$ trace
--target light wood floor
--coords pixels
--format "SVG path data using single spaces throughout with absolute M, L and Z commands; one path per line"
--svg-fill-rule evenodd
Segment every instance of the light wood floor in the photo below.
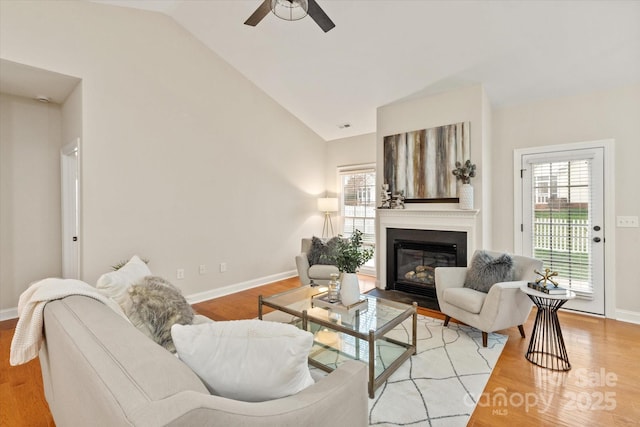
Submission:
M 565 312 L 560 312 L 560 320 L 572 369 L 569 373 L 559 373 L 534 366 L 524 358 L 529 339 L 521 339 L 516 327 L 500 332 L 510 336 L 486 387 L 485 392 L 469 422 L 469 426 L 495 426 L 499 425 L 538 426 L 640 426 L 640 368 L 637 363 L 640 352 L 640 326 L 626 323 Z M 0 322 L 0 426 L 54 426 L 53 422 L 43 395 L 40 368 L 37 360 L 18 367 L 9 367 L 9 348 L 16 320 Z M 193 305 L 196 311 L 215 320 L 231 320 L 257 317 L 257 295 L 270 295 L 299 285 L 298 278 L 293 278 Z M 361 275 L 361 286 L 363 291 L 374 287 L 373 279 Z M 420 314 L 440 318 L 444 317 L 439 313 L 419 308 Z M 532 331 L 535 308 L 525 326 L 527 335 Z

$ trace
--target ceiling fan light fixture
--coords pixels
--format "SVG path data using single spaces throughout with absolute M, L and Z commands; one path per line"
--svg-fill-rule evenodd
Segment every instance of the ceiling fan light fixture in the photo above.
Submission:
M 299 20 L 307 16 L 308 10 L 308 4 L 307 0 L 271 0 L 271 10 L 276 16 L 284 20 L 291 21 Z

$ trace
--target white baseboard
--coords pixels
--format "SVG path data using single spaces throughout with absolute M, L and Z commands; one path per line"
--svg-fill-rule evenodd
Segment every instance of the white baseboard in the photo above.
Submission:
M 640 313 L 638 312 L 626 310 L 618 309 L 616 311 L 616 318 L 617 320 L 631 323 L 640 324 Z
M 298 274 L 296 270 L 285 272 L 227 286 L 199 293 L 186 296 L 187 301 L 192 304 L 220 297 L 267 284 L 297 276 Z M 0 321 L 18 318 L 17 308 L 1 309 L 0 312 Z
M 358 271 L 359 274 L 375 277 L 377 276 L 377 272 L 375 268 L 363 266 Z
M 280 273 L 248 281 L 226 286 L 224 287 L 186 296 L 187 301 L 192 304 L 224 296 L 249 289 L 297 276 L 298 274 L 296 270 Z
M 290 278 L 298 275 L 296 270 L 280 273 L 227 286 L 195 294 L 190 295 L 186 297 L 187 301 L 192 304 L 224 296 L 245 290 L 268 284 L 273 282 Z M 618 309 L 616 311 L 616 320 L 636 324 L 640 324 L 640 312 Z M 5 309 L 0 310 L 0 321 L 18 318 L 17 307 L 13 308 Z M 377 280 L 376 287 L 380 283 Z
M 2 321 L 17 318 L 18 316 L 17 309 L 15 306 L 14 308 L 4 309 L 0 310 L 0 321 Z

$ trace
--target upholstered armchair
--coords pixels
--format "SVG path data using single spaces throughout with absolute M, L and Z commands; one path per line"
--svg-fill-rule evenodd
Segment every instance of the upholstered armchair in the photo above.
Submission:
M 339 274 L 338 268 L 334 265 L 328 265 L 318 264 L 310 265 L 309 256 L 312 246 L 312 238 L 303 238 L 301 242 L 301 253 L 296 256 L 296 264 L 300 280 L 303 285 L 315 284 L 316 285 L 325 285 L 329 283 L 331 274 Z
M 483 346 L 486 347 L 488 333 L 518 325 L 521 336 L 525 337 L 523 325 L 530 313 L 533 304 L 526 294 L 519 290 L 521 285 L 534 280 L 536 276 L 534 269 L 541 270 L 542 262 L 536 259 L 517 255 L 510 255 L 513 267 L 511 281 L 500 281 L 490 286 L 487 293 L 471 288 L 475 286 L 469 283 L 465 286 L 468 271 L 474 266 L 474 260 L 480 251 L 475 251 L 470 267 L 436 267 L 435 272 L 436 291 L 440 310 L 446 317 L 443 325 L 447 326 L 451 317 L 482 331 Z M 497 252 L 483 251 L 485 255 L 498 259 L 502 254 Z M 471 281 L 476 276 L 471 273 Z

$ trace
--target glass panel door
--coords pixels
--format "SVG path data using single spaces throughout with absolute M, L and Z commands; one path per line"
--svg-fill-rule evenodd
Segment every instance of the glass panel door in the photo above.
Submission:
M 544 267 L 559 273 L 555 279 L 560 286 L 569 288 L 577 293 L 578 298 L 566 304 L 566 308 L 604 315 L 604 241 L 603 218 L 603 149 L 595 148 L 569 151 L 525 155 L 522 159 L 523 183 L 523 253 L 543 261 Z

